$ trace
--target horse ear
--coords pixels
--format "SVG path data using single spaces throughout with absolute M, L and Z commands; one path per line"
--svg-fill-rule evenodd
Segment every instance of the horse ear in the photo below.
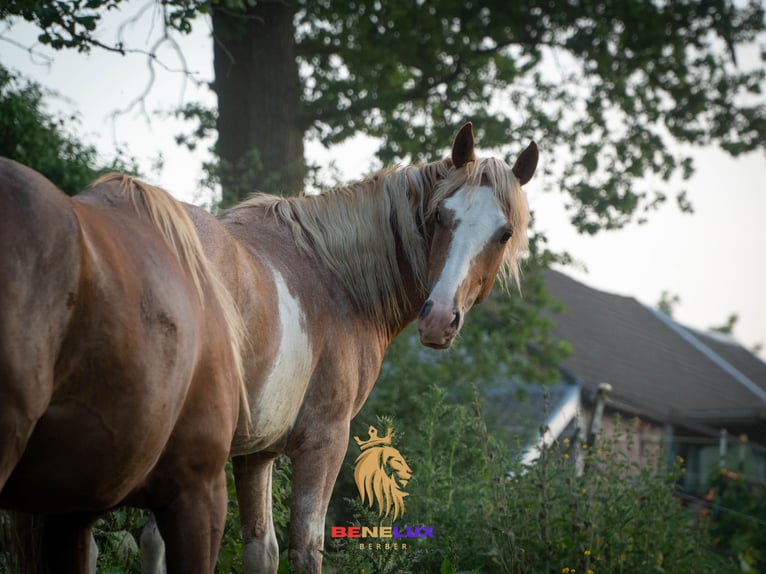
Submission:
M 526 184 L 532 177 L 536 169 L 539 157 L 539 153 L 537 145 L 533 140 L 517 159 L 512 168 L 512 171 L 521 184 L 522 185 Z
M 475 161 L 474 138 L 471 122 L 467 122 L 460 129 L 457 134 L 453 143 L 451 154 L 452 161 L 455 168 L 463 167 L 467 162 Z

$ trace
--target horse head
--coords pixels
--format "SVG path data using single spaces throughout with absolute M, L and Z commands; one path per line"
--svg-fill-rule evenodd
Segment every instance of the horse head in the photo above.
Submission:
M 460 330 L 466 313 L 476 304 L 487 298 L 499 273 L 513 276 L 518 281 L 518 260 L 527 247 L 528 206 L 520 187 L 531 179 L 537 165 L 539 151 L 533 141 L 511 167 L 501 160 L 493 158 L 476 159 L 472 126 L 468 122 L 459 131 L 452 145 L 450 174 L 434 188 L 426 213 L 426 225 L 430 232 L 430 244 L 428 260 L 428 276 L 429 294 L 419 313 L 418 327 L 422 344 L 437 349 L 449 348 Z

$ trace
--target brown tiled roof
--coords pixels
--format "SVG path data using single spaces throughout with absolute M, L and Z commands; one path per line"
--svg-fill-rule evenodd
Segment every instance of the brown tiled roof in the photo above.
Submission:
M 599 291 L 576 281 L 561 272 L 551 270 L 543 272 L 547 289 L 565 308 L 563 313 L 551 316 L 555 324 L 554 336 L 568 341 L 575 351 L 563 364 L 563 368 L 582 382 L 586 389 L 595 390 L 601 382 L 611 383 L 613 389 L 611 399 L 614 405 L 638 414 L 660 420 L 720 421 L 745 419 L 766 421 L 766 363 L 732 340 L 724 342 L 720 337 L 704 334 L 684 327 L 634 299 Z

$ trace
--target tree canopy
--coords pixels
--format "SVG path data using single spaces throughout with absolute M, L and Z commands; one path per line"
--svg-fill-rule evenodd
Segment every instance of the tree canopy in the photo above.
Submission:
M 531 0 L 522 4 L 495 0 L 358 0 L 347 2 L 297 0 L 293 2 L 222 0 L 207 3 L 184 0 L 157 0 L 167 33 L 188 33 L 196 17 L 212 14 L 217 53 L 218 147 L 225 168 L 248 180 L 240 188 L 270 190 L 263 182 L 276 173 L 276 189 L 291 185 L 305 174 L 296 161 L 304 155 L 300 133 L 332 145 L 361 132 L 381 138 L 380 157 L 384 163 L 405 158 L 417 161 L 437 157 L 459 123 L 473 118 L 482 145 L 514 153 L 531 138 L 538 140 L 547 159 L 549 187 L 568 193 L 572 222 L 580 231 L 589 233 L 626 224 L 674 194 L 682 208 L 689 208 L 689 199 L 674 178 L 688 178 L 693 171 L 687 145 L 716 145 L 734 155 L 762 148 L 766 139 L 766 106 L 762 97 L 764 55 L 751 47 L 764 40 L 764 7 L 760 1 L 690 0 L 657 3 L 640 0 Z M 67 3 L 7 0 L 0 9 L 0 17 L 20 16 L 40 26 L 40 40 L 57 48 L 131 50 L 119 41 L 109 45 L 95 33 L 102 13 L 122 6 L 124 0 L 92 0 Z M 290 136 L 282 143 L 273 141 L 274 129 L 261 129 L 273 116 Z M 268 64 L 287 54 L 279 70 Z M 277 77 L 288 80 L 270 86 Z

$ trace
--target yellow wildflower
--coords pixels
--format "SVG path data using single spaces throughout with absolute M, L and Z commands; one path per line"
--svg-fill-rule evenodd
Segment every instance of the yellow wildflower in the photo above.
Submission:
M 591 555 L 591 550 L 587 549 L 584 552 L 584 554 L 586 557 Z

